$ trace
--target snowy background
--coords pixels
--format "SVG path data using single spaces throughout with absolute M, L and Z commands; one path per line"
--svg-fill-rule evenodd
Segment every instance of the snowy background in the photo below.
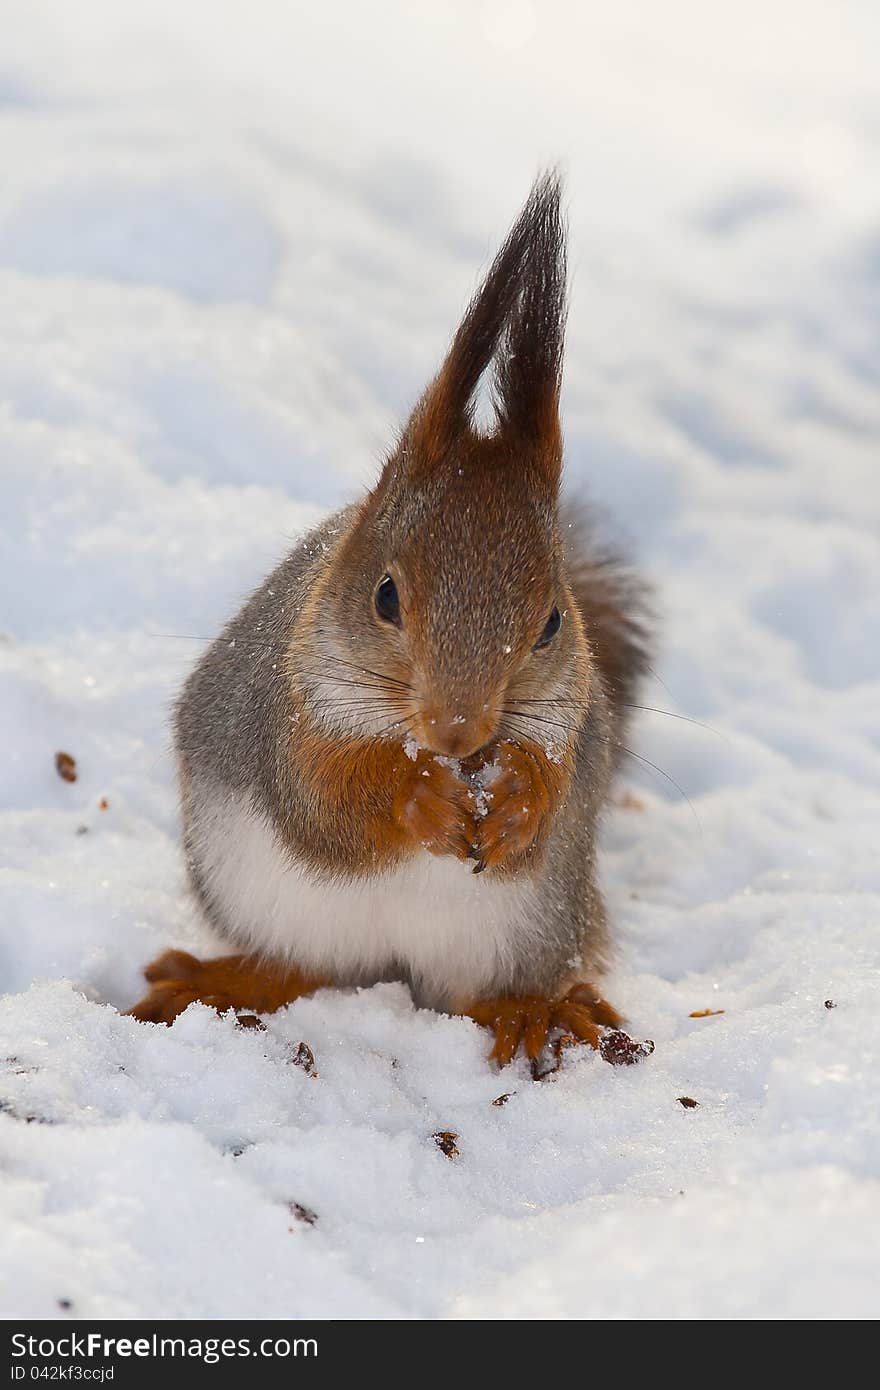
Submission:
M 362 5 L 158 0 L 1 1 L 0 76 L 0 884 L 1 1307 L 6 1316 L 215 1317 L 860 1317 L 880 1312 L 880 930 L 880 86 L 880 15 L 874 3 L 560 3 L 556 0 Z M 484 1061 L 489 1039 L 470 1023 L 415 1012 L 403 987 L 317 996 L 247 1032 L 195 1005 L 168 1031 L 119 1016 L 141 991 L 140 966 L 165 946 L 211 947 L 185 892 L 166 711 L 197 651 L 300 530 L 373 477 L 380 450 L 438 362 L 460 310 L 543 162 L 568 168 L 573 292 L 565 403 L 569 480 L 606 509 L 662 595 L 664 654 L 643 701 L 710 726 L 644 713 L 631 745 L 688 793 L 631 759 L 605 826 L 603 875 L 621 946 L 608 993 L 657 1051 L 639 1067 L 614 1069 L 582 1049 L 552 1081 L 534 1085 L 521 1062 L 499 1077 Z M 290 1063 L 302 1039 L 315 1051 L 317 1077 Z M 77 782 L 56 775 L 57 750 L 76 756 Z M 460 1154 L 446 1158 L 431 1135 L 454 1130 Z

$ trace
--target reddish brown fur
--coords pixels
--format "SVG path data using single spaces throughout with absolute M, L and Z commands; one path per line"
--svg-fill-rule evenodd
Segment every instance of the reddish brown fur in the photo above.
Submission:
M 540 745 L 524 740 L 518 742 L 502 741 L 491 747 L 479 761 L 498 765 L 502 770 L 489 787 L 491 798 L 488 812 L 477 826 L 477 858 L 486 869 L 503 869 L 509 874 L 521 871 L 529 865 L 536 867 L 556 812 L 567 794 L 573 770 L 573 750 L 569 749 L 559 762 L 552 762 Z
M 618 1027 L 621 1021 L 620 1015 L 591 985 L 584 983 L 572 987 L 563 997 L 554 1000 L 537 996 L 505 996 L 490 1000 L 480 1000 L 460 1011 L 493 1031 L 495 1040 L 491 1055 L 501 1067 L 510 1062 L 521 1044 L 529 1058 L 534 1061 L 544 1049 L 553 1030 L 564 1030 L 594 1048 L 598 1048 L 603 1027 Z
M 420 749 L 415 760 L 410 760 L 410 769 L 401 779 L 394 798 L 394 814 L 396 822 L 409 834 L 412 846 L 422 846 L 434 854 L 451 854 L 460 859 L 471 858 L 478 841 L 478 833 L 468 788 L 447 765 L 438 762 L 432 754 Z
M 461 859 L 473 858 L 486 868 L 515 872 L 526 866 L 527 858 L 535 867 L 554 816 L 567 791 L 573 768 L 573 747 L 566 749 L 559 762 L 552 762 L 540 745 L 527 741 L 497 740 L 463 763 L 464 779 L 424 748 L 413 759 L 400 744 L 328 734 L 302 714 L 295 727 L 298 777 L 309 801 L 311 830 L 318 845 L 337 846 L 343 822 L 346 836 L 358 858 L 346 860 L 346 868 L 376 871 L 399 862 L 424 848 L 435 854 L 452 854 Z M 489 812 L 484 819 L 478 819 L 472 777 L 486 764 L 497 764 L 502 770 L 490 786 Z
M 152 988 L 128 1013 L 143 1022 L 170 1024 L 191 1002 L 200 1001 L 222 1012 L 231 1009 L 252 1011 L 257 1014 L 274 1012 L 299 997 L 313 992 L 326 982 L 307 977 L 294 968 L 283 968 L 241 954 L 202 961 L 183 951 L 170 949 L 145 968 L 144 974 Z

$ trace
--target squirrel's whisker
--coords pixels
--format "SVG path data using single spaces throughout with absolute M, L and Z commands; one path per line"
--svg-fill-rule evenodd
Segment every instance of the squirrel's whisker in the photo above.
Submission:
M 678 782 L 667 772 L 661 767 L 626 746 L 617 740 L 594 734 L 589 735 L 596 740 L 606 744 L 637 760 L 661 776 L 675 788 L 688 805 L 699 830 L 702 836 L 703 829 L 693 802 Z
M 621 707 L 661 715 L 694 725 L 707 731 L 718 737 L 729 741 L 724 733 L 696 718 L 652 706 L 630 702 L 619 701 Z M 585 709 L 589 707 L 589 700 L 566 699 L 554 697 L 546 699 L 531 697 L 517 697 L 517 704 L 522 705 L 533 704 L 557 707 L 569 707 Z
M 302 670 L 296 674 L 309 674 L 317 676 L 323 675 L 326 680 L 331 681 L 334 686 L 345 686 L 350 688 L 383 693 L 389 698 L 396 696 L 405 698 L 406 692 L 389 689 L 376 683 L 355 681 L 326 676 L 326 673 L 316 672 L 309 672 Z
M 328 663 L 335 664 L 376 678 L 387 684 L 400 686 L 408 690 L 412 689 L 411 685 L 407 682 L 382 672 L 378 672 L 359 663 L 349 662 L 333 655 L 321 652 L 321 661 Z
M 360 663 L 350 662 L 330 654 L 321 652 L 321 659 L 325 668 L 327 664 L 336 665 L 371 676 L 383 684 L 372 688 L 384 688 L 390 686 L 396 686 L 410 691 L 413 687 L 407 682 L 400 679 L 364 666 Z M 237 637 L 233 640 L 235 649 L 243 646 L 275 652 L 282 655 L 287 652 L 289 645 L 285 642 L 277 643 L 250 636 Z M 182 640 L 208 642 L 212 640 L 195 635 L 158 633 L 148 635 L 165 640 Z M 333 676 L 334 682 L 344 683 L 346 678 Z M 310 673 L 321 675 L 326 674 L 326 669 L 320 669 Z M 348 683 L 364 685 L 364 688 L 371 688 L 365 683 L 349 681 Z M 304 666 L 301 671 L 308 671 Z
M 548 717 L 528 711 L 515 710 L 505 707 L 502 712 L 507 715 L 514 716 L 526 721 L 533 721 L 565 730 L 572 733 L 578 732 L 580 726 L 567 721 L 553 720 Z

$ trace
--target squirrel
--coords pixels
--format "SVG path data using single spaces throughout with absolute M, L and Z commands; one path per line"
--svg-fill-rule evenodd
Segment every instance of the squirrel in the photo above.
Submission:
M 522 1047 L 533 1063 L 557 1029 L 593 1046 L 622 1020 L 593 984 L 605 962 L 609 929 L 596 875 L 596 826 L 649 649 L 647 590 L 560 500 L 562 441 L 559 407 L 568 288 L 560 180 L 550 172 L 540 177 L 463 317 L 441 369 L 417 404 L 370 493 L 305 535 L 208 648 L 186 682 L 176 709 L 175 727 L 189 880 L 207 921 L 234 953 L 208 961 L 170 949 L 144 970 L 150 991 L 130 1012 L 141 1021 L 169 1023 L 191 1002 L 264 1014 L 321 988 L 404 980 L 417 1006 L 469 1017 L 492 1031 L 494 1061 L 506 1065 Z M 490 374 L 494 420 L 488 431 L 475 424 L 475 395 Z

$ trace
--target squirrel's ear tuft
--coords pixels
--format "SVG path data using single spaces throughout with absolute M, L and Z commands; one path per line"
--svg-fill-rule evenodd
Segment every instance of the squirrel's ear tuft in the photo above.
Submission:
M 559 408 L 567 301 L 566 232 L 560 204 L 561 192 L 558 176 L 549 174 L 536 185 L 523 215 L 528 218 L 528 241 L 521 268 L 519 291 L 509 314 L 496 365 L 496 405 L 500 430 L 540 447 L 551 444 L 559 451 Z
M 466 312 L 442 368 L 416 408 L 406 430 L 407 456 L 416 472 L 440 466 L 457 439 L 471 430 L 477 388 L 486 370 L 493 367 L 493 392 L 498 434 L 532 446 L 547 469 L 559 473 L 559 403 L 567 293 L 564 225 L 559 176 L 553 172 L 541 176 Z

